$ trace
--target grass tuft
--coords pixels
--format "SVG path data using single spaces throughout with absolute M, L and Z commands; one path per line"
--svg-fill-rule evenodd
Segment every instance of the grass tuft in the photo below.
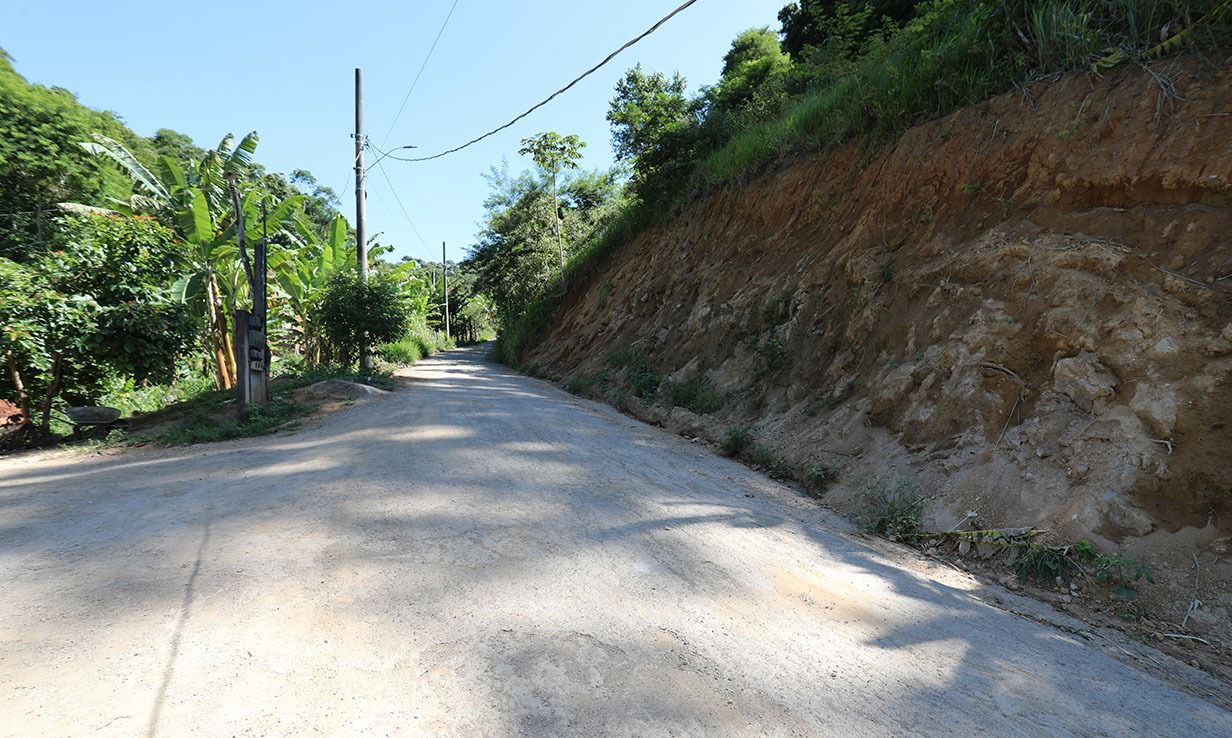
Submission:
M 720 409 L 724 403 L 724 398 L 713 386 L 708 377 L 702 372 L 698 371 L 680 383 L 673 383 L 670 388 L 670 394 L 673 405 L 681 407 L 700 415 L 714 412 Z
M 730 457 L 737 457 L 745 451 L 753 442 L 753 437 L 751 429 L 743 427 L 730 428 L 726 433 L 720 444 L 720 452 L 723 456 Z
M 856 520 L 866 531 L 885 537 L 890 540 L 900 540 L 909 534 L 919 532 L 921 525 L 921 508 L 925 499 L 914 484 L 903 480 L 892 489 L 877 485 L 870 485 L 864 496 L 863 510 Z

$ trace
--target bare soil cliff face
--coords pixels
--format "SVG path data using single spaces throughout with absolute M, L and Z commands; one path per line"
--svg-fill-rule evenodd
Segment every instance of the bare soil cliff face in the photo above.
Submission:
M 1205 551 L 1203 577 L 1222 585 L 1225 608 L 1232 571 L 1227 542 L 1232 522 L 1232 73 L 1186 61 L 1152 69 L 1124 69 L 1101 79 L 1079 74 L 1003 96 L 909 131 L 892 144 L 872 151 L 855 144 L 765 174 L 748 185 L 694 201 L 677 217 L 624 246 L 557 316 L 526 362 L 559 379 L 581 378 L 646 419 L 717 442 L 729 428 L 745 426 L 800 476 L 819 463 L 840 472 L 825 500 L 842 511 L 857 512 L 867 486 L 909 480 L 927 495 L 929 524 L 946 529 L 974 510 L 984 526 L 1037 526 L 1068 542 L 1083 537 L 1140 554 Z M 717 411 L 702 416 L 673 405 L 665 388 L 648 402 L 632 398 L 610 380 L 609 356 L 618 351 L 642 353 L 654 369 L 676 383 L 701 372 L 726 399 Z M 1213 600 L 1202 617 L 1229 618 Z

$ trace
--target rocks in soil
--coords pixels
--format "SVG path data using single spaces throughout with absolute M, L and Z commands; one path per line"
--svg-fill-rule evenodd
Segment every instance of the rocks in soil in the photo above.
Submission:
M 1103 404 L 1115 396 L 1115 390 L 1118 383 L 1116 378 L 1093 352 L 1085 351 L 1076 356 L 1058 360 L 1055 365 L 1053 386 L 1056 391 L 1068 397 L 1083 411 L 1090 412 L 1099 404 Z

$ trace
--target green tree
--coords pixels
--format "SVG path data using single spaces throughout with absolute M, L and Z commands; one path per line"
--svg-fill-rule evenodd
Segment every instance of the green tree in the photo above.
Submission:
M 790 58 L 779 49 L 777 36 L 767 28 L 746 30 L 736 38 L 724 60 L 724 65 L 719 84 L 709 92 L 714 103 L 728 110 L 756 107 L 755 117 L 762 120 L 777 117 L 787 96 L 782 83 L 791 66 Z
M 462 268 L 475 274 L 474 292 L 487 295 L 494 301 L 496 316 L 502 325 L 509 325 L 533 302 L 545 295 L 555 280 L 557 269 L 551 219 L 553 198 L 542 172 L 525 172 L 513 177 L 506 166 L 493 169 L 487 177 L 491 191 L 485 202 L 485 217 L 476 243 Z M 581 243 L 593 237 L 621 205 L 618 171 L 603 172 L 579 172 L 563 179 L 559 192 L 565 227 Z
M 614 149 L 618 160 L 632 165 L 633 172 L 631 186 L 644 202 L 667 203 L 692 169 L 696 143 L 696 129 L 701 107 L 685 95 L 685 81 L 678 73 L 669 78 L 659 72 L 646 74 L 639 65 L 628 71 L 618 82 L 606 118 L 612 124 Z
M 334 350 L 334 354 L 344 367 L 352 366 L 358 359 L 365 342 L 374 345 L 396 341 L 402 337 L 416 311 L 406 295 L 404 286 L 393 274 L 378 272 L 371 275 L 368 284 L 362 284 L 354 271 L 339 272 L 332 278 L 320 304 L 320 322 Z
M 777 35 L 767 27 L 761 27 L 747 30 L 738 35 L 723 58 L 723 66 L 721 72 L 721 78 L 729 78 L 741 68 L 744 64 L 757 61 L 768 57 L 776 57 L 782 54 Z
M 0 382 L 0 395 L 15 397 L 29 421 L 33 419 L 33 399 L 38 398 L 42 429 L 47 430 L 53 405 L 62 396 L 71 404 L 90 404 L 97 399 L 106 376 L 117 373 L 141 379 L 165 380 L 173 371 L 175 360 L 190 343 L 194 327 L 183 305 L 169 298 L 167 290 L 179 253 L 171 233 L 152 219 L 109 215 L 72 215 L 55 222 L 48 247 L 27 265 L 0 258 L 0 345 L 8 372 Z
M 189 136 L 170 129 L 163 128 L 155 132 L 150 141 L 156 161 L 162 157 L 168 157 L 177 162 L 199 161 L 205 158 L 207 151 L 197 146 Z
M 636 163 L 662 141 L 667 133 L 693 122 L 692 106 L 685 93 L 687 83 L 678 73 L 669 78 L 658 72 L 646 74 L 640 64 L 626 72 L 616 86 L 616 94 L 610 103 L 607 119 L 613 127 L 613 143 L 617 159 Z
M 77 144 L 96 131 L 125 142 L 130 149 L 141 150 L 148 146 L 112 114 L 92 110 L 83 105 L 67 90 L 30 84 L 15 71 L 7 54 L 0 50 L 0 255 L 23 261 L 28 250 L 47 241 L 57 202 L 76 202 L 100 205 L 109 198 L 124 198 L 132 190 L 129 180 L 113 168 L 87 155 Z
M 564 137 L 552 130 L 535 136 L 522 139 L 519 154 L 530 155 L 541 171 L 550 173 L 552 193 L 552 205 L 561 272 L 563 277 L 565 262 L 561 225 L 562 213 L 560 209 L 557 182 L 557 175 L 561 168 L 578 169 L 577 161 L 581 158 L 581 149 L 587 145 L 577 135 L 571 134 Z
M 204 316 L 219 389 L 233 387 L 236 373 L 233 345 L 228 316 L 250 299 L 246 269 L 242 264 L 236 213 L 230 190 L 232 184 L 245 187 L 240 200 L 244 240 L 251 244 L 263 236 L 262 204 L 266 206 L 268 233 L 287 244 L 299 244 L 314 237 L 302 214 L 302 194 L 278 200 L 267 194 L 252 177 L 252 156 L 260 140 L 254 131 L 235 144 L 233 135 L 227 135 L 199 161 L 190 160 L 186 166 L 166 155 L 160 160 L 157 176 L 120 143 L 99 135 L 81 146 L 90 152 L 117 162 L 132 179 L 138 190 L 126 203 L 117 203 L 117 207 L 153 213 L 171 227 L 186 245 L 182 274 L 175 286 L 175 294 Z
M 798 63 L 810 61 L 810 51 L 834 42 L 841 47 L 841 53 L 848 56 L 854 55 L 866 40 L 889 26 L 900 27 L 915 16 L 919 0 L 802 0 L 790 3 L 780 10 L 778 16 L 781 26 L 782 50 Z
M 353 267 L 355 262 L 355 243 L 348 238 L 348 227 L 344 218 L 339 214 L 334 220 L 324 241 L 306 240 L 298 249 L 278 249 L 269 254 L 269 263 L 281 301 L 289 313 L 283 321 L 290 336 L 290 343 L 303 355 L 308 368 L 314 368 L 330 361 L 325 335 L 320 323 L 319 303 L 334 276 Z

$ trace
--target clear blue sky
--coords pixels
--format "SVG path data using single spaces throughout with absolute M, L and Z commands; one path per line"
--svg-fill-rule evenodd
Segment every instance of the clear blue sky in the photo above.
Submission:
M 224 133 L 257 130 L 262 138 L 257 158 L 271 170 L 307 169 L 340 194 L 347 217 L 353 217 L 353 183 L 347 177 L 353 150 L 353 69 L 363 68 L 368 133 L 379 145 L 453 0 L 357 2 L 277 2 L 261 0 L 186 3 L 161 0 L 0 0 L 0 46 L 12 54 L 17 71 L 32 82 L 68 88 L 89 106 L 117 112 L 137 132 L 146 136 L 165 126 L 190 135 L 199 146 L 212 147 Z M 606 167 L 613 161 L 605 113 L 616 79 L 636 62 L 651 70 L 682 72 L 693 89 L 715 81 L 730 41 L 746 27 L 777 26 L 776 13 L 787 0 L 701 0 L 572 90 L 514 127 L 461 153 L 425 165 L 385 161 L 387 172 L 427 247 L 408 225 L 379 169 L 369 174 L 368 230 L 397 247 L 396 254 L 439 260 L 440 241 L 447 241 L 449 259 L 462 259 L 476 232 L 488 186 L 481 175 L 505 157 L 515 171 L 531 164 L 516 153 L 520 138 L 545 130 L 579 134 L 588 144 L 584 167 Z M 449 148 L 505 122 L 555 90 L 677 6 L 680 0 L 622 0 L 618 2 L 461 0 L 387 145 L 416 144 L 423 155 Z

